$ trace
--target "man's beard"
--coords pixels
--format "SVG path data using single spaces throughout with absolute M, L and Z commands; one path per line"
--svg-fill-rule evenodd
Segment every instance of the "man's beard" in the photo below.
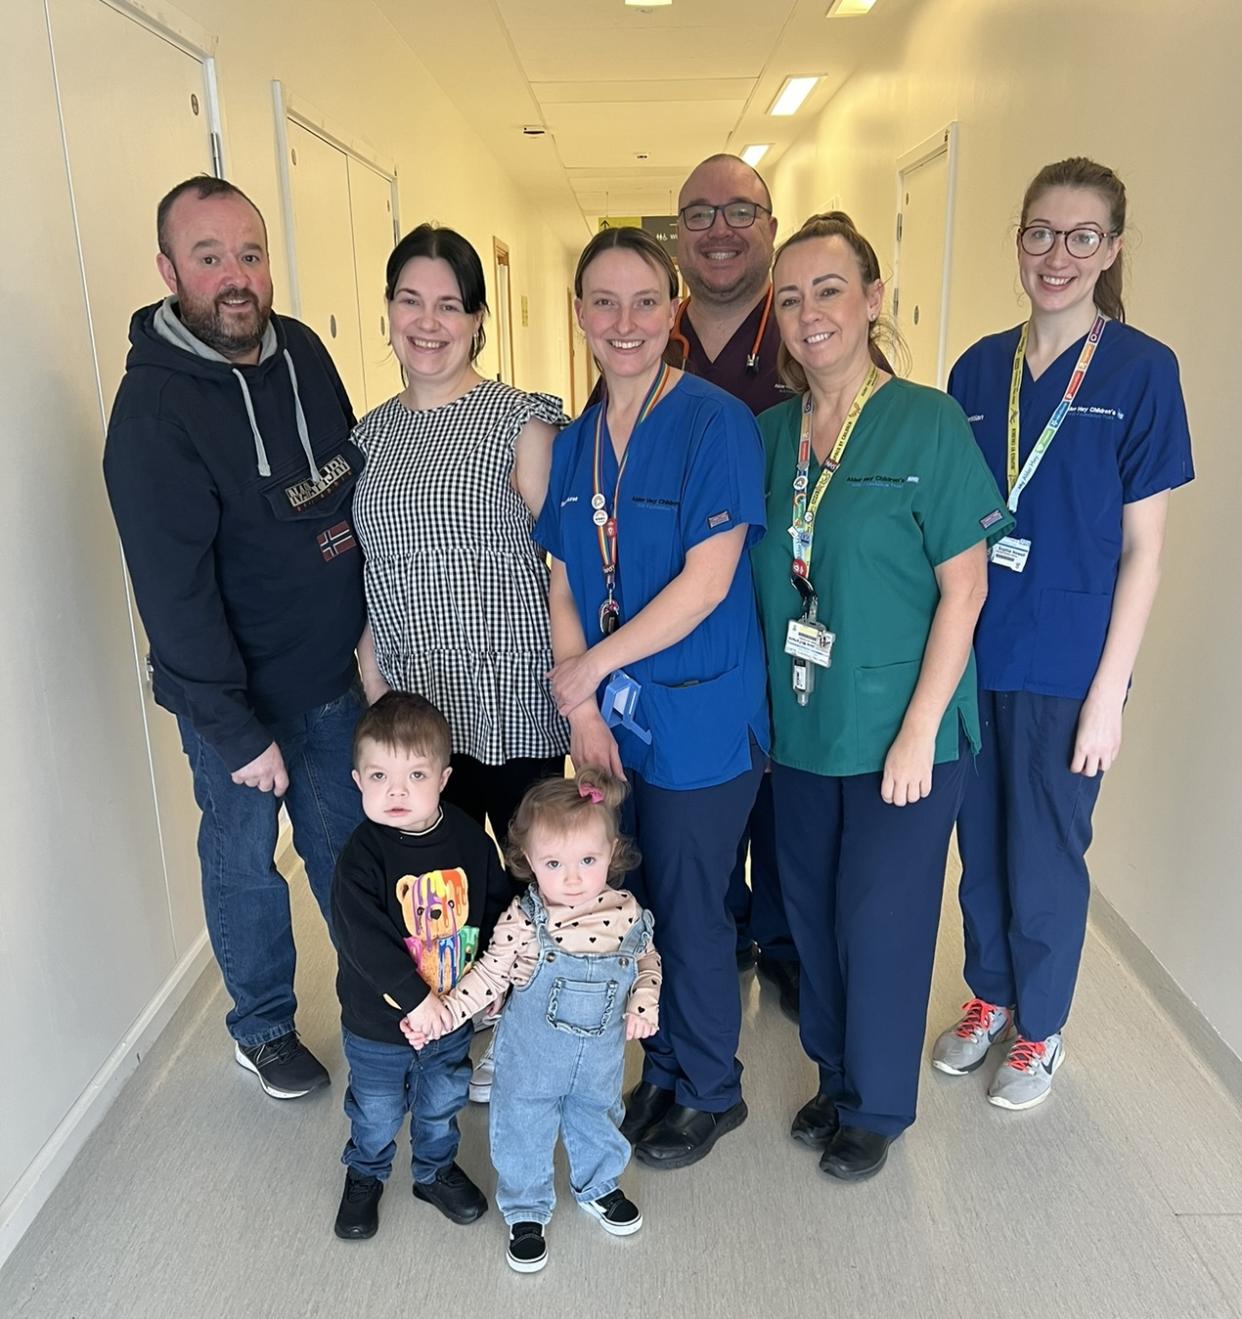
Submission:
M 252 290 L 237 288 L 224 289 L 213 299 L 208 301 L 189 298 L 178 280 L 178 312 L 183 325 L 200 341 L 227 358 L 236 358 L 250 353 L 260 346 L 269 321 L 271 305 L 262 306 Z M 253 313 L 242 318 L 235 312 L 226 317 L 219 304 L 225 299 L 241 297 L 249 301 Z

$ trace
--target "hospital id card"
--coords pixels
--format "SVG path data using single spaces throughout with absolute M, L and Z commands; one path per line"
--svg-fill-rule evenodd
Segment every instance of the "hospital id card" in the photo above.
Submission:
M 826 669 L 830 666 L 832 649 L 836 636 L 821 622 L 798 619 L 789 621 L 784 653 Z
M 996 542 L 989 553 L 992 564 L 1020 573 L 1024 571 L 1030 551 L 1031 543 L 1028 539 L 1005 536 Z

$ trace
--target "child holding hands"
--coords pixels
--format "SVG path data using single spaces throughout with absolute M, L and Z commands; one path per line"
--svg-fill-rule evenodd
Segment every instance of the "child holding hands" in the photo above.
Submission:
M 612 1235 L 630 1235 L 643 1225 L 639 1211 L 617 1185 L 630 1157 L 630 1145 L 619 1131 L 624 1044 L 657 1031 L 661 966 L 652 941 L 652 917 L 619 882 L 638 860 L 631 842 L 619 836 L 618 811 L 626 785 L 589 766 L 573 780 L 544 780 L 531 787 L 510 824 L 506 859 L 515 878 L 535 881 L 502 913 L 484 957 L 441 999 L 438 1020 L 426 1022 L 437 1009 L 430 1005 L 402 1030 L 416 1047 L 467 1022 L 479 1009 L 498 1004 L 513 987 L 496 1030 L 495 1073 L 490 1110 L 491 1154 L 498 1175 L 497 1204 L 509 1228 L 508 1263 L 518 1272 L 537 1272 L 547 1263 L 544 1230 L 554 1210 L 553 1155 L 559 1131 L 569 1159 L 571 1184 L 576 1201 Z
M 417 1052 L 403 1033 L 441 1020 L 440 994 L 459 982 L 512 892 L 491 839 L 463 812 L 439 800 L 450 773 L 451 737 L 445 717 L 423 697 L 391 691 L 364 712 L 355 730 L 353 778 L 361 791 L 365 817 L 340 854 L 331 892 L 332 929 L 339 956 L 337 985 L 350 1083 L 344 1101 L 352 1132 L 341 1158 L 348 1170 L 335 1226 L 335 1234 L 344 1240 L 373 1237 L 378 1225 L 378 1204 L 396 1152 L 395 1139 L 410 1113 L 414 1195 L 459 1224 L 473 1222 L 488 1208 L 486 1199 L 455 1161 L 459 1140 L 457 1113 L 465 1106 L 471 1070 L 468 1052 L 472 1030 L 467 1019 Z

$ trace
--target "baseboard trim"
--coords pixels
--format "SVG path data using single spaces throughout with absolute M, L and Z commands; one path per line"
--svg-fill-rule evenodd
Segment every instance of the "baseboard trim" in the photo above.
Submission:
M 1132 972 L 1174 1024 L 1202 1064 L 1215 1078 L 1234 1102 L 1242 1107 L 1242 1060 L 1219 1034 L 1165 967 L 1097 887 L 1092 886 L 1091 921 L 1095 931 Z
M 0 1205 L 0 1267 L 4 1264 L 71 1164 L 141 1062 L 149 1048 L 213 960 L 205 929 L 191 946 L 55 1130 Z

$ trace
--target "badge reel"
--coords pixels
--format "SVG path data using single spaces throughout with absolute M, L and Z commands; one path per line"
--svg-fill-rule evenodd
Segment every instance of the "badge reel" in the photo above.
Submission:
M 601 707 L 601 712 L 609 729 L 619 726 L 631 732 L 647 745 L 652 741 L 651 731 L 639 727 L 634 717 L 642 688 L 640 684 L 623 670 L 617 669 L 610 677 L 605 689 Z
M 817 595 L 806 577 L 795 570 L 790 578 L 801 597 L 802 615 L 788 624 L 785 652 L 792 657 L 792 686 L 799 705 L 805 706 L 813 689 L 815 668 L 830 668 L 832 647 L 837 637 L 817 618 L 818 602 Z

